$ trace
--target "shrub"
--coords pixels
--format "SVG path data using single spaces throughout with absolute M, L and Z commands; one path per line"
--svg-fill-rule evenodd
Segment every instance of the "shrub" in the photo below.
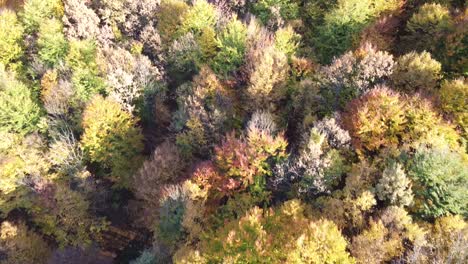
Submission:
M 381 178 L 376 186 L 376 192 L 380 200 L 389 202 L 390 204 L 400 206 L 408 206 L 412 203 L 413 197 L 411 190 L 411 182 L 407 177 L 401 165 L 395 162 L 391 162 L 385 169 L 382 174 Z
M 14 264 L 32 263 L 45 264 L 50 253 L 50 249 L 46 242 L 39 235 L 28 229 L 26 225 L 23 223 L 14 224 L 5 220 L 1 225 L 0 230 L 0 246 L 2 249 L 2 255 L 5 254 L 5 259 L 2 258 L 2 263 L 4 259 L 5 263 Z
M 43 21 L 39 29 L 39 35 L 37 43 L 39 50 L 38 54 L 42 61 L 50 66 L 56 65 L 66 56 L 68 48 L 68 43 L 65 38 L 62 32 L 63 28 L 62 24 L 59 20 L 55 19 L 48 19 Z
M 413 159 L 409 161 L 408 168 L 408 175 L 413 181 L 413 192 L 415 196 L 415 202 L 413 207 L 413 211 L 423 217 L 431 219 L 449 214 L 467 214 L 467 200 L 465 188 L 468 180 L 468 164 L 460 154 L 451 151 L 447 149 L 428 149 L 423 147 L 418 149 Z
M 37 125 L 38 125 L 41 116 L 39 107 L 32 97 L 33 96 L 29 88 L 22 83 L 16 80 L 12 74 L 6 72 L 0 66 L 0 131 L 5 132 L 13 132 L 15 133 L 26 134 L 38 129 Z
M 465 80 L 461 79 L 456 79 L 458 80 L 446 81 L 443 83 L 439 92 L 439 96 L 441 101 L 441 107 L 444 111 L 452 116 L 454 120 L 461 128 L 464 133 L 468 133 L 468 84 Z
M 82 147 L 90 161 L 99 163 L 105 168 L 111 168 L 113 179 L 118 181 L 118 183 L 124 186 L 129 185 L 129 177 L 133 170 L 138 167 L 140 154 L 143 148 L 143 137 L 140 129 L 136 126 L 137 120 L 133 118 L 130 114 L 122 110 L 121 106 L 117 102 L 97 96 L 88 104 L 83 114 L 83 119 L 82 123 L 84 131 L 81 141 Z
M 217 40 L 218 44 L 219 51 L 214 58 L 211 65 L 214 71 L 219 74 L 226 75 L 236 70 L 244 61 L 244 57 L 246 49 L 247 31 L 246 26 L 240 21 L 235 18 L 233 18 L 225 27 L 219 35 Z
M 392 76 L 392 80 L 397 89 L 406 92 L 427 91 L 431 91 L 436 88 L 441 77 L 441 64 L 432 58 L 430 53 L 426 52 L 419 53 L 411 52 L 399 58 Z
M 452 19 L 448 8 L 436 3 L 426 3 L 420 7 L 412 16 L 407 23 L 406 28 L 409 34 L 407 37 L 408 43 L 412 49 L 419 51 L 426 51 L 435 52 L 441 44 L 442 38 L 453 26 Z
M 60 18 L 63 13 L 63 8 L 62 1 L 58 0 L 26 0 L 23 7 L 23 11 L 21 15 L 24 27 L 27 33 L 32 33 L 38 30 L 40 25 L 47 19 L 54 18 Z
M 14 12 L 6 10 L 0 14 L 0 63 L 6 66 L 13 62 L 17 61 L 23 54 L 23 47 L 22 42 L 24 30 L 23 26 L 19 23 L 16 15 Z

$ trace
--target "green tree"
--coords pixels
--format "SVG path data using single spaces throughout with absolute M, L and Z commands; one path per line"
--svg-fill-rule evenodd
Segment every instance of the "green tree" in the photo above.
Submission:
M 109 99 L 105 99 L 100 96 L 96 96 L 87 106 L 83 114 L 83 119 L 82 123 L 84 131 L 81 141 L 82 147 L 90 161 L 99 163 L 105 168 L 111 169 L 112 177 L 118 184 L 128 187 L 130 176 L 139 165 L 140 155 L 143 148 L 143 136 L 139 127 L 137 127 L 137 120 L 133 118 L 130 114 L 122 110 L 120 104 Z
M 317 28 L 316 36 L 313 45 L 317 51 L 319 60 L 324 63 L 330 63 L 334 56 L 338 56 L 342 54 L 347 50 L 352 47 L 355 38 L 364 28 L 368 24 L 378 18 L 381 13 L 396 10 L 399 6 L 401 0 L 338 0 L 336 6 L 325 15 L 323 24 Z
M 55 65 L 65 58 L 68 50 L 68 44 L 63 33 L 63 27 L 62 22 L 57 19 L 53 18 L 54 19 L 48 19 L 41 23 L 39 30 L 39 35 L 37 43 L 39 49 L 38 53 L 41 60 L 45 63 L 51 66 Z
M 468 183 L 468 164 L 465 158 L 459 154 L 449 150 L 447 148 L 441 149 L 430 149 L 422 147 L 418 149 L 414 157 L 409 161 L 408 168 L 408 175 L 413 181 L 413 192 L 415 196 L 415 202 L 413 208 L 414 212 L 425 218 L 431 219 L 450 214 L 461 214 L 466 216 L 468 212 L 468 194 L 465 189 Z
M 205 0 L 195 0 L 193 6 L 191 6 L 188 11 L 183 13 L 181 17 L 181 24 L 179 30 L 181 34 L 185 34 L 191 32 L 196 35 L 199 35 L 205 28 L 214 26 L 217 20 L 217 12 L 214 6 Z
M 27 33 L 31 33 L 37 31 L 44 20 L 54 17 L 58 19 L 63 15 L 63 6 L 61 0 L 26 0 L 24 3 L 24 7 L 21 16 L 25 29 Z
M 24 30 L 23 26 L 19 23 L 16 15 L 13 11 L 5 10 L 0 15 L 0 63 L 6 66 L 13 62 L 17 61 L 23 54 L 23 49 L 22 42 Z
M 5 72 L 5 71 L 0 64 L 0 131 L 5 132 L 11 132 L 23 134 L 26 134 L 38 129 L 37 125 L 38 125 L 41 116 L 39 107 L 34 99 L 30 89 L 24 84 L 15 79 L 12 74 Z
M 211 66 L 215 72 L 224 75 L 226 75 L 234 71 L 243 64 L 246 48 L 247 34 L 247 30 L 245 25 L 240 21 L 235 18 L 233 18 L 226 26 L 223 30 L 219 35 L 217 41 L 219 50 L 214 59 Z
M 265 24 L 275 24 L 279 19 L 286 20 L 290 20 L 298 18 L 300 7 L 300 1 L 294 0 L 259 0 L 253 4 L 253 13 Z

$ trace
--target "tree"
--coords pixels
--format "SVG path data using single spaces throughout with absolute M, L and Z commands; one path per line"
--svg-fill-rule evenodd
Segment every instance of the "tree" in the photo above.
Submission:
M 0 13 L 0 63 L 6 66 L 17 61 L 23 54 L 23 46 L 22 42 L 24 30 L 23 26 L 19 22 L 15 12 L 7 10 Z
M 88 2 L 84 0 L 67 0 L 63 1 L 64 5 L 64 13 L 63 20 L 65 28 L 65 33 L 66 37 L 70 40 L 92 39 L 97 37 L 100 33 L 99 24 L 100 20 L 96 13 L 88 6 Z
M 430 53 L 424 51 L 421 53 L 411 52 L 399 58 L 391 79 L 398 90 L 409 93 L 416 92 L 431 92 L 437 87 L 441 76 L 441 64 L 432 58 Z
M 71 80 L 75 91 L 75 97 L 82 102 L 86 102 L 96 94 L 104 91 L 104 81 L 101 76 L 97 61 L 97 51 L 96 42 L 89 40 L 73 40 L 69 42 L 69 49 L 66 58 L 67 65 L 72 69 L 72 76 Z
M 407 38 L 408 43 L 411 47 L 411 49 L 419 51 L 427 51 L 434 53 L 441 44 L 443 37 L 453 28 L 453 22 L 448 8 L 436 3 L 425 3 L 424 5 L 420 6 L 418 10 L 414 13 L 407 23 L 406 28 L 409 34 Z
M 272 103 L 276 103 L 281 99 L 285 97 L 285 93 L 284 89 L 281 89 L 281 85 L 285 83 L 287 78 L 289 68 L 287 58 L 285 54 L 275 49 L 275 48 L 271 46 L 259 51 L 250 51 L 254 53 L 249 55 L 249 63 L 252 68 L 250 74 L 249 86 L 246 92 L 252 104 L 253 109 L 270 109 Z
M 430 219 L 451 214 L 458 214 L 467 215 L 467 194 L 464 188 L 468 180 L 468 165 L 465 159 L 459 154 L 449 150 L 447 148 L 441 149 L 431 149 L 420 147 L 417 151 L 414 157 L 409 162 L 407 166 L 408 175 L 413 181 L 414 204 L 413 211 L 424 218 Z
M 21 14 L 22 21 L 24 25 L 26 33 L 32 33 L 37 31 L 42 23 L 47 19 L 54 18 L 60 18 L 63 13 L 63 8 L 62 1 L 58 0 L 25 0 L 24 5 L 23 11 Z
M 394 11 L 399 7 L 401 2 L 398 0 L 387 1 L 381 0 L 338 0 L 336 4 L 330 11 L 325 14 L 323 24 L 317 28 L 316 36 L 313 44 L 318 53 L 319 60 L 323 63 L 330 63 L 334 56 L 338 56 L 342 54 L 352 46 L 354 38 L 363 30 L 366 25 L 378 18 L 381 13 Z
M 341 180 L 342 177 L 349 171 L 350 167 L 346 160 L 350 144 L 351 139 L 348 132 L 339 127 L 334 118 L 327 118 L 315 123 L 313 128 L 304 137 L 298 150 L 298 155 L 292 158 L 286 163 L 276 168 L 275 173 L 274 185 L 279 187 L 286 186 L 290 188 L 296 195 L 309 197 L 308 196 L 332 192 Z
M 0 131 L 5 132 L 10 132 L 23 134 L 27 134 L 36 130 L 41 117 L 40 109 L 33 97 L 33 95 L 27 86 L 14 78 L 16 77 L 11 73 L 6 72 L 0 64 Z
M 150 223 L 154 222 L 154 214 L 159 206 L 159 201 L 162 197 L 164 185 L 176 182 L 181 173 L 184 168 L 184 162 L 176 146 L 172 143 L 167 141 L 156 147 L 150 159 L 146 160 L 133 178 L 132 186 L 135 191 L 136 197 L 143 200 L 145 205 L 144 211 L 147 212 L 140 215 L 149 215 L 149 219 L 143 219 Z
M 402 242 L 399 237 L 389 236 L 389 230 L 383 225 L 381 221 L 371 222 L 370 227 L 359 235 L 353 238 L 351 246 L 351 254 L 361 263 L 369 263 L 376 264 L 391 260 L 392 258 L 400 256 L 402 254 L 403 248 Z
M 227 261 L 235 263 L 239 262 L 258 263 L 278 263 L 282 262 L 293 263 L 354 263 L 354 259 L 346 252 L 347 243 L 334 223 L 327 220 L 313 221 L 307 217 L 307 207 L 297 200 L 289 200 L 279 207 L 268 211 L 255 207 L 246 212 L 244 216 L 237 220 L 232 221 L 211 233 L 201 241 L 199 257 L 209 262 Z M 192 253 L 186 257 L 194 257 Z
M 133 170 L 139 166 L 140 154 L 143 148 L 143 138 L 140 128 L 136 126 L 137 120 L 128 113 L 122 110 L 121 106 L 117 102 L 97 96 L 88 104 L 83 114 L 83 119 L 82 123 L 84 131 L 81 141 L 82 147 L 89 160 L 93 162 L 97 162 L 105 168 L 111 169 L 112 175 L 112 179 L 122 186 L 128 186 L 130 176 Z
M 441 107 L 444 111 L 452 116 L 454 121 L 460 126 L 465 136 L 467 135 L 468 131 L 468 83 L 463 79 L 455 79 L 457 80 L 444 81 L 439 91 L 439 95 L 441 102 Z
M 162 42 L 164 44 L 170 44 L 178 35 L 177 30 L 180 26 L 182 19 L 185 15 L 184 14 L 189 8 L 185 1 L 179 0 L 163 0 L 160 4 L 159 9 L 156 15 L 158 21 L 157 28 L 161 36 Z
M 53 66 L 58 64 L 61 60 L 65 58 L 68 50 L 68 43 L 65 38 L 62 32 L 63 30 L 63 26 L 61 22 L 54 18 L 52 19 L 48 19 L 42 22 L 39 29 L 39 35 L 37 43 L 39 50 L 38 54 L 40 58 L 43 62 L 49 66 Z
M 180 34 L 185 34 L 191 31 L 194 35 L 198 36 L 205 28 L 209 28 L 214 26 L 217 20 L 217 12 L 214 6 L 205 0 L 196 0 L 190 8 L 185 12 L 181 14 L 180 29 L 179 27 Z
M 382 174 L 381 178 L 376 186 L 376 192 L 380 200 L 387 201 L 391 204 L 399 206 L 408 206 L 412 203 L 413 197 L 411 190 L 411 182 L 406 176 L 401 164 L 395 162 L 391 162 L 385 169 Z
M 36 234 L 31 230 L 22 222 L 16 224 L 5 220 L 1 225 L 0 230 L 0 246 L 2 249 L 2 255 L 5 254 L 5 259 L 2 258 L 2 262 L 10 264 L 36 263 L 41 264 L 45 264 L 50 252 L 50 248 L 40 235 Z
M 325 102 L 323 107 L 326 113 L 343 109 L 347 102 L 360 95 L 368 91 L 377 85 L 386 83 L 394 71 L 395 63 L 392 55 L 387 52 L 379 51 L 367 42 L 365 45 L 354 52 L 348 52 L 340 57 L 333 60 L 330 65 L 323 67 L 320 73 L 323 77 L 321 83 L 320 92 Z
M 129 52 L 121 48 L 113 49 L 104 49 L 108 66 L 106 68 L 106 76 L 107 90 L 110 98 L 121 104 L 122 108 L 130 113 L 134 111 L 137 101 L 140 100 L 143 95 L 143 91 L 156 82 L 162 79 L 159 69 L 152 65 L 151 61 L 145 55 L 133 55 Z
M 220 33 L 217 40 L 219 50 L 213 60 L 211 64 L 212 67 L 215 72 L 224 76 L 234 71 L 243 64 L 246 48 L 247 34 L 247 30 L 245 25 L 234 17 L 229 21 L 225 27 Z
M 274 27 L 279 25 L 280 26 L 284 24 L 284 20 L 292 20 L 298 17 L 299 12 L 300 8 L 300 1 L 294 0 L 261 0 L 253 4 L 252 10 L 255 15 L 266 25 Z
M 366 151 L 370 152 L 377 151 L 383 148 L 395 148 L 410 145 L 416 146 L 420 143 L 429 143 L 434 145 L 441 144 L 447 144 L 456 149 L 460 149 L 460 145 L 457 142 L 460 138 L 456 131 L 448 124 L 444 122 L 436 112 L 432 108 L 429 102 L 416 97 L 404 97 L 386 87 L 379 87 L 370 91 L 359 98 L 352 101 L 347 105 L 346 112 L 343 116 L 343 125 L 350 133 L 353 140 L 353 144 L 359 152 Z

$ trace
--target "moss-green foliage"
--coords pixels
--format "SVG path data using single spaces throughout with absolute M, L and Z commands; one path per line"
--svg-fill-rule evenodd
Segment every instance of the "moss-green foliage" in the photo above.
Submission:
M 247 31 L 246 26 L 241 22 L 235 18 L 233 18 L 220 33 L 217 40 L 219 50 L 213 61 L 211 66 L 215 72 L 224 75 L 231 73 L 237 69 L 244 62 L 244 58 L 246 49 Z
M 217 15 L 215 7 L 211 4 L 204 0 L 196 0 L 192 6 L 181 16 L 181 24 L 179 30 L 181 34 L 185 34 L 191 32 L 197 35 L 201 33 L 205 28 L 214 26 L 217 19 Z
M 408 166 L 408 175 L 413 181 L 413 190 L 415 197 L 414 212 L 425 218 L 431 219 L 450 214 L 458 214 L 467 215 L 468 201 L 468 194 L 465 189 L 468 183 L 468 164 L 466 158 L 460 154 L 451 151 L 447 149 L 435 149 L 419 148 L 413 159 L 410 160 Z
M 383 0 L 338 0 L 336 6 L 325 15 L 323 25 L 319 26 L 313 44 L 316 50 L 318 59 L 322 62 L 328 63 L 332 60 L 334 56 L 338 56 L 342 54 L 347 50 L 352 47 L 354 40 L 363 28 L 378 17 L 382 13 L 392 11 L 398 8 L 400 0 L 393 0 L 389 1 Z
M 0 131 L 5 132 L 11 132 L 15 133 L 26 134 L 38 129 L 37 126 L 41 116 L 39 107 L 33 97 L 33 95 L 28 87 L 20 81 L 16 80 L 13 74 L 5 72 L 0 63 Z
M 449 12 L 449 9 L 439 4 L 431 3 L 423 5 L 415 12 L 407 23 L 408 39 L 408 44 L 412 50 L 425 51 L 423 50 L 434 52 L 442 44 L 441 39 L 453 26 L 453 22 Z
M 288 26 L 289 27 L 278 29 L 275 33 L 275 47 L 278 51 L 282 52 L 288 56 L 289 57 L 295 54 L 299 46 L 301 37 L 300 35 L 296 33 L 292 27 Z
M 68 49 L 68 44 L 63 33 L 63 27 L 62 22 L 54 18 L 52 19 L 48 19 L 42 22 L 39 29 L 37 44 L 39 49 L 38 53 L 41 60 L 47 65 L 52 66 L 57 64 L 62 61 L 67 53 Z
M 21 16 L 25 28 L 27 33 L 31 33 L 37 31 L 44 20 L 54 17 L 58 19 L 63 15 L 63 6 L 61 0 L 26 0 L 24 3 L 24 8 Z
M 100 76 L 100 74 L 96 59 L 97 55 L 96 44 L 90 40 L 84 40 L 82 41 L 74 40 L 69 43 L 69 50 L 66 59 L 67 64 L 72 70 L 72 82 L 78 99 L 85 102 L 91 98 L 91 97 L 104 89 L 104 81 Z
M 121 185 L 125 186 L 129 184 L 129 177 L 139 165 L 140 154 L 143 148 L 142 136 L 140 128 L 136 126 L 137 120 L 133 118 L 130 114 L 122 110 L 120 106 L 117 102 L 97 96 L 87 106 L 83 114 L 83 123 L 84 133 L 81 140 L 82 147 L 90 161 L 99 163 L 105 168 L 111 169 L 111 177 Z
M 405 92 L 428 91 L 434 90 L 438 84 L 441 77 L 441 64 L 432 58 L 430 53 L 426 52 L 419 53 L 411 52 L 399 58 L 392 76 L 392 80 L 397 89 Z
M 5 10 L 0 15 L 0 63 L 6 66 L 10 63 L 17 61 L 23 54 L 23 47 L 22 42 L 24 29 L 18 21 L 17 17 L 15 13 L 11 11 Z
M 279 18 L 286 20 L 291 20 L 297 18 L 299 14 L 300 6 L 300 1 L 294 0 L 260 0 L 253 4 L 253 9 L 252 7 L 253 12 L 264 24 L 268 24 L 272 19 L 278 19 L 277 15 L 281 16 Z

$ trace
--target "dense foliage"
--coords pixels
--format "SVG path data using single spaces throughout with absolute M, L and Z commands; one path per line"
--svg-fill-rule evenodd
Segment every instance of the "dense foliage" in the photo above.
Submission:
M 468 242 L 468 21 L 467 1 L 457 0 L 115 0 L 0 0 L 0 264 L 53 264 L 260 263 L 373 264 L 466 263 Z

